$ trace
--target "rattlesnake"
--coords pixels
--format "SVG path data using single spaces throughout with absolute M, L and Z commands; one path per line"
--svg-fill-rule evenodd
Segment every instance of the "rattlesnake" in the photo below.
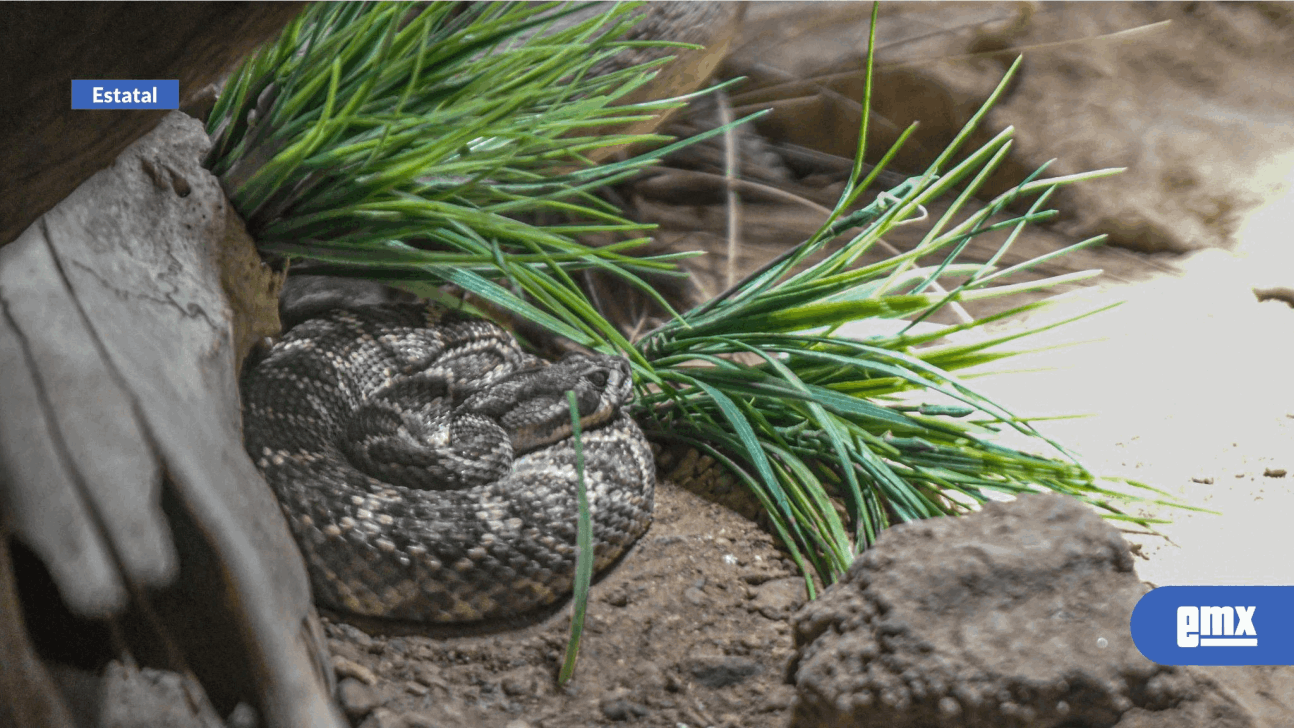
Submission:
M 628 362 L 615 356 L 572 354 L 551 365 L 523 351 L 513 337 L 497 325 L 428 304 L 386 303 L 329 310 L 290 329 L 265 357 L 242 377 L 245 446 L 275 493 L 304 556 L 318 604 L 365 616 L 435 622 L 488 620 L 550 604 L 569 591 L 573 582 L 577 520 L 575 456 L 566 391 L 576 391 L 581 421 L 586 483 L 591 515 L 596 570 L 604 568 L 621 555 L 649 526 L 656 476 L 652 453 L 640 429 L 624 410 L 632 391 Z

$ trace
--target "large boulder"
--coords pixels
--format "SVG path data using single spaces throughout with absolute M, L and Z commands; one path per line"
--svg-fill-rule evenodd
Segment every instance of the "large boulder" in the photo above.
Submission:
M 1036 494 L 1008 503 L 995 503 L 968 517 L 935 519 L 891 528 L 851 568 L 845 578 L 793 617 L 796 652 L 788 668 L 788 679 L 798 687 L 792 726 L 984 727 L 1057 728 L 1064 726 L 1186 726 L 1237 727 L 1256 724 L 1246 712 L 1208 680 L 1191 670 L 1155 665 L 1140 654 L 1130 638 L 1129 619 L 1135 603 L 1147 589 L 1136 576 L 1131 555 L 1120 534 L 1083 503 L 1067 497 Z

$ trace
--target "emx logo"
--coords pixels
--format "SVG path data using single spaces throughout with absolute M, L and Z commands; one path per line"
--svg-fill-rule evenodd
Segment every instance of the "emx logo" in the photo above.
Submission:
M 1143 655 L 1156 663 L 1168 665 L 1294 665 L 1294 628 L 1288 616 L 1294 615 L 1294 587 L 1250 586 L 1159 587 L 1144 595 L 1133 610 L 1130 627 L 1134 642 Z
M 1200 606 L 1182 606 L 1177 608 L 1177 645 L 1184 648 L 1205 647 L 1257 647 L 1258 641 L 1252 619 L 1257 606 Z

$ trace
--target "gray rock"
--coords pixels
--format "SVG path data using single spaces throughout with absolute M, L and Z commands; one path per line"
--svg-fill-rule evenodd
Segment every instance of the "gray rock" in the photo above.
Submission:
M 764 617 L 774 620 L 786 619 L 806 602 L 805 581 L 799 577 L 773 579 L 762 584 L 755 590 L 755 597 L 748 605 L 748 609 L 759 612 Z
M 351 678 L 345 678 L 339 682 L 337 693 L 339 702 L 348 716 L 354 719 L 359 719 L 370 713 L 379 703 L 378 697 L 373 690 L 358 680 Z
M 690 659 L 684 663 L 683 668 L 697 683 L 710 688 L 720 688 L 738 684 L 762 671 L 762 667 L 756 662 L 747 658 L 736 656 L 703 656 Z
M 651 711 L 646 707 L 631 700 L 629 691 L 624 689 L 617 689 L 608 692 L 599 702 L 599 707 L 604 717 L 614 721 L 624 721 L 634 718 L 648 716 Z
M 704 606 L 708 604 L 709 600 L 702 588 L 695 587 L 690 587 L 683 592 L 684 599 L 695 606 Z
M 531 696 L 539 695 L 550 679 L 545 671 L 541 668 L 533 666 L 524 666 L 512 670 L 502 675 L 500 681 L 500 686 L 503 692 L 510 697 Z
M 1135 649 L 1127 626 L 1134 604 L 1146 589 L 1136 577 L 1128 548 L 1118 533 L 1078 500 L 1052 495 L 1026 495 L 1012 503 L 989 504 L 982 512 L 962 518 L 940 518 L 890 529 L 851 568 L 845 578 L 793 617 L 796 652 L 788 668 L 788 680 L 798 687 L 792 726 L 984 727 L 1055 728 L 1062 726 L 1249 726 L 1254 722 L 1229 698 L 1193 672 L 1152 664 Z

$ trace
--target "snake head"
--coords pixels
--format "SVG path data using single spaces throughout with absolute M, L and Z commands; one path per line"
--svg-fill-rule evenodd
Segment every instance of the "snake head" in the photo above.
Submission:
M 495 418 L 510 436 L 514 450 L 518 454 L 557 442 L 572 435 L 571 414 L 566 392 L 574 391 L 581 428 L 594 428 L 614 420 L 632 395 L 632 376 L 629 362 L 622 357 L 597 354 L 570 353 L 553 364 L 520 371 L 473 395 L 463 406 L 471 410 Z
M 568 389 L 574 391 L 582 420 L 591 415 L 593 411 L 605 406 L 617 409 L 632 399 L 632 372 L 628 360 L 623 357 L 597 354 L 569 353 L 548 368 L 562 381 L 570 385 Z

